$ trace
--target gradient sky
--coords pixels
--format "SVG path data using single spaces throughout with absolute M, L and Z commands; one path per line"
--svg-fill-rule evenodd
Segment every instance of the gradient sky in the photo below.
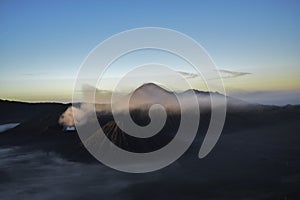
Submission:
M 230 95 L 252 100 L 256 102 L 281 104 L 290 103 L 300 103 L 300 10 L 300 3 L 296 1 L 283 0 L 265 1 L 213 1 L 176 1 L 172 0 L 156 1 L 88 1 L 28 0 L 0 0 L 0 98 L 27 101 L 69 101 L 72 93 L 73 83 L 82 61 L 95 46 L 112 35 L 128 29 L 151 26 L 170 28 L 184 33 L 190 36 L 200 43 L 209 53 L 219 68 L 237 72 L 246 72 L 252 74 L 223 80 Z

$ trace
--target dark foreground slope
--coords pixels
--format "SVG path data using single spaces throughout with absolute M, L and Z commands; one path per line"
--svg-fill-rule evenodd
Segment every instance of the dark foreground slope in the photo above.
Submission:
M 300 119 L 300 106 L 287 106 L 283 107 L 252 105 L 248 107 L 229 107 L 224 129 L 219 141 L 211 153 L 202 160 L 197 157 L 198 152 L 209 121 L 209 113 L 203 113 L 201 117 L 202 122 L 197 138 L 188 151 L 177 161 L 164 169 L 149 174 L 129 174 L 118 172 L 102 165 L 89 154 L 82 145 L 76 132 L 64 132 L 57 122 L 60 115 L 70 105 L 60 104 L 30 104 L 15 102 L 0 102 L 1 113 L 7 113 L 6 117 L 1 115 L 0 124 L 12 122 L 22 122 L 16 128 L 0 133 L 0 194 L 2 199 L 51 199 L 55 198 L 74 199 L 108 198 L 113 199 L 299 199 L 300 177 Z M 122 140 L 112 140 L 125 149 L 139 152 L 150 151 L 168 142 L 172 137 L 178 116 L 171 116 L 163 132 L 168 132 L 169 137 L 160 136 L 150 141 L 139 141 L 126 137 L 126 143 Z M 117 138 L 112 134 L 124 134 L 115 125 L 110 116 L 102 116 L 100 122 L 110 138 Z
M 81 160 L 92 160 L 91 157 L 83 147 L 79 138 L 76 132 L 64 132 L 62 126 L 57 123 L 60 116 L 71 104 L 47 103 L 26 103 L 22 102 L 0 101 L 0 108 L 4 110 L 4 114 L 0 120 L 0 124 L 16 122 L 21 124 L 20 125 L 10 130 L 0 133 L 0 146 L 22 146 L 28 149 L 33 149 L 42 150 L 46 152 L 56 152 L 70 159 L 75 152 L 78 154 L 76 157 Z M 80 156 L 82 152 L 84 152 L 85 156 Z

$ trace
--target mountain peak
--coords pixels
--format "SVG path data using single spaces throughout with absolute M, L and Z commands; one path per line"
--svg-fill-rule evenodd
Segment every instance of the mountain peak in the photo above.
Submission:
M 156 90 L 167 92 L 169 93 L 169 91 L 168 91 L 154 83 L 150 82 L 148 83 L 146 83 L 142 85 L 135 90 L 135 92 L 138 91 L 150 91 L 148 92 L 153 91 L 158 91 Z

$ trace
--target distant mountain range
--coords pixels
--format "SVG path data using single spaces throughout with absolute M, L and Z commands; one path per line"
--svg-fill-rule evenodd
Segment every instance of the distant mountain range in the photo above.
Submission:
M 116 99 L 113 99 L 113 106 L 117 111 L 121 111 L 128 108 L 127 101 L 129 101 L 129 106 L 130 110 L 140 110 L 149 109 L 150 106 L 154 104 L 159 104 L 166 108 L 167 110 L 172 111 L 180 111 L 179 97 L 182 101 L 182 105 L 186 107 L 192 104 L 194 95 L 195 95 L 200 108 L 203 112 L 211 108 L 211 96 L 218 100 L 225 99 L 227 101 L 225 105 L 234 109 L 238 107 L 241 109 L 245 109 L 251 106 L 259 106 L 259 104 L 252 104 L 242 100 L 225 96 L 217 92 L 207 92 L 190 89 L 185 91 L 177 92 L 179 91 L 170 91 L 163 88 L 153 83 L 146 83 L 139 87 L 129 94 L 117 95 Z M 96 110 L 101 111 L 105 111 L 110 113 L 111 103 L 103 104 L 99 103 L 96 107 Z M 97 95 L 102 92 L 97 90 L 96 94 L 96 102 L 101 102 L 101 95 Z
M 0 145 L 25 145 L 36 146 L 43 149 L 56 151 L 69 157 L 73 157 L 68 153 L 81 152 L 85 151 L 76 133 L 72 133 L 64 132 L 58 121 L 60 117 L 72 104 L 48 103 L 29 103 L 8 101 L 0 100 L 0 124 L 15 123 L 20 123 L 20 125 L 4 132 L 0 133 Z M 223 134 L 237 132 L 241 130 L 249 130 L 260 127 L 267 127 L 276 124 L 298 123 L 300 114 L 300 105 L 293 106 L 289 105 L 284 107 L 253 104 L 248 103 L 234 98 L 226 97 L 228 106 L 226 119 Z M 150 105 L 158 103 L 173 108 L 179 105 L 175 95 L 182 95 L 187 101 L 192 91 L 196 94 L 199 101 L 200 107 L 209 105 L 210 95 L 220 96 L 223 94 L 204 92 L 193 90 L 177 93 L 166 90 L 154 84 L 145 84 L 138 88 L 131 94 L 130 105 L 132 109 L 131 116 L 136 123 L 142 125 L 149 123 L 148 111 L 144 109 Z M 173 137 L 178 127 L 181 116 L 177 113 L 169 115 L 166 123 L 161 132 L 154 136 L 148 139 L 138 139 L 130 136 L 123 132 L 117 127 L 113 117 L 110 113 L 104 112 L 98 113 L 99 121 L 103 129 L 109 138 L 124 149 L 139 152 L 147 152 L 151 150 L 159 148 L 169 142 Z M 200 120 L 199 135 L 204 135 L 210 120 L 210 110 L 202 110 Z M 116 103 L 122 106 L 122 98 Z M 76 104 L 79 109 L 81 104 Z M 126 140 L 121 139 L 125 136 Z M 101 107 L 102 105 L 96 105 Z

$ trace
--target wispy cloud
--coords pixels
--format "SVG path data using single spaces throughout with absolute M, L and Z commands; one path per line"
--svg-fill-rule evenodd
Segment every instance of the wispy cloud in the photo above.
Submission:
M 181 71 L 177 71 L 178 73 L 182 75 L 186 78 L 195 78 L 199 76 L 198 74 L 185 72 Z
M 49 73 L 43 72 L 38 72 L 34 73 L 23 73 L 20 75 L 27 76 L 39 76 L 46 75 Z
M 216 70 L 221 73 L 219 74 L 222 76 L 218 77 L 212 78 L 210 80 L 222 78 L 222 79 L 235 78 L 242 76 L 249 75 L 253 74 L 248 72 L 230 71 L 232 70 L 218 69 L 220 70 Z M 199 77 L 199 75 L 195 73 L 190 73 L 181 71 L 177 71 L 178 73 L 182 75 L 186 78 L 190 79 Z
M 245 72 L 231 71 L 232 70 L 219 69 L 221 70 L 217 70 L 221 73 L 222 76 L 220 76 L 224 79 L 225 78 L 234 78 L 238 77 L 252 74 L 253 73 Z

